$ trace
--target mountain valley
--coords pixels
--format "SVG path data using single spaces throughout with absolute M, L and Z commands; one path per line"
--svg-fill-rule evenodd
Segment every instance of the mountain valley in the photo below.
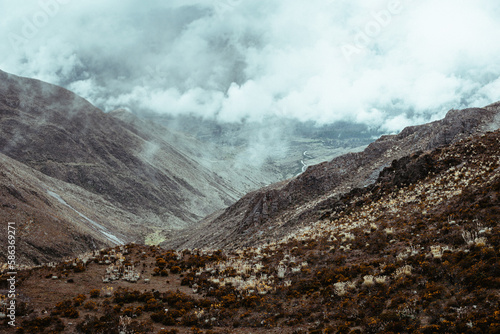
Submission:
M 10 222 L 15 223 L 16 266 L 9 266 L 7 248 L 0 249 L 0 331 L 7 333 L 159 333 L 163 334 L 188 333 L 496 333 L 500 332 L 500 105 L 449 111 L 443 120 L 405 128 L 401 133 L 373 139 L 374 133 L 360 126 L 341 124 L 322 127 L 283 122 L 290 132 L 275 136 L 265 126 L 225 124 L 191 118 L 140 117 L 122 108 L 107 114 L 64 88 L 0 72 L 0 218 L 6 231 Z M 9 325 L 9 291 L 16 290 L 15 326 Z M 0 235 L 0 245 L 9 244 L 7 233 Z
M 145 246 L 132 243 L 82 254 L 77 258 L 23 270 L 18 273 L 18 328 L 14 329 L 4 320 L 4 332 L 12 333 L 310 333 L 497 333 L 500 327 L 500 271 L 500 230 L 498 225 L 500 189 L 500 130 L 464 138 L 448 145 L 395 160 L 385 168 L 372 186 L 353 189 L 321 212 L 323 218 L 273 241 L 253 247 L 239 247 L 232 250 L 198 249 L 169 250 L 155 246 Z M 6 290 L 7 275 L 1 281 Z
M 248 192 L 281 180 L 286 176 L 300 173 L 303 165 L 329 159 L 368 143 L 368 138 L 358 140 L 348 139 L 335 144 L 323 145 L 320 139 L 296 136 L 297 145 L 285 145 L 277 138 L 276 150 L 286 149 L 276 160 L 260 159 L 261 152 L 272 153 L 273 142 L 267 142 L 256 148 L 247 142 L 240 143 L 246 135 L 241 134 L 235 145 L 221 145 L 221 141 L 230 141 L 226 135 L 207 137 L 206 130 L 216 126 L 212 123 L 192 128 L 196 122 L 189 119 L 183 123 L 191 126 L 185 134 L 164 127 L 159 120 L 140 118 L 124 109 L 104 113 L 68 90 L 36 80 L 0 72 L 0 152 L 5 170 L 14 163 L 20 163 L 23 173 L 12 173 L 4 178 L 1 217 L 6 220 L 16 220 L 22 233 L 31 220 L 39 227 L 40 213 L 49 218 L 44 223 L 53 225 L 36 238 L 37 242 L 47 245 L 63 245 L 51 250 L 26 245 L 18 255 L 23 264 L 39 264 L 49 259 L 56 260 L 104 245 L 112 246 L 121 241 L 110 240 L 106 233 L 116 234 L 124 242 L 136 241 L 140 243 L 157 244 L 172 236 L 176 230 L 190 228 L 203 218 L 232 204 Z M 74 235 L 68 243 L 60 243 L 58 234 L 50 233 L 63 225 L 87 231 L 88 241 Z M 231 136 L 238 134 L 238 128 L 225 126 Z M 18 205 L 20 197 L 12 192 L 22 194 L 22 208 Z M 67 211 L 62 221 L 57 218 Z M 25 179 L 24 174 L 37 176 Z M 57 183 L 57 189 L 48 185 Z M 34 190 L 37 198 L 30 195 Z M 0 256 L 6 257 L 2 249 Z M 58 197 L 50 196 L 53 191 Z

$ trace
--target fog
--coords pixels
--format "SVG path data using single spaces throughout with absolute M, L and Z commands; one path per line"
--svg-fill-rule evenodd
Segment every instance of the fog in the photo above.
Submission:
M 0 69 L 18 75 L 36 78 L 66 87 L 107 111 L 119 108 L 127 108 L 137 113 L 143 112 L 174 115 L 190 114 L 222 122 L 260 121 L 273 117 L 283 117 L 322 124 L 343 121 L 365 124 L 379 131 L 396 132 L 407 126 L 442 118 L 448 109 L 487 105 L 500 99 L 500 4 L 494 0 L 420 0 L 314 0 L 308 1 L 286 0 L 190 0 L 150 1 L 114 0 L 104 1 L 48 0 L 15 2 L 3 0 L 0 27 Z

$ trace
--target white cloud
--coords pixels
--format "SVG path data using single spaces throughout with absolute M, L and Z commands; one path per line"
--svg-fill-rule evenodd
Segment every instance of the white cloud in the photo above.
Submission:
M 146 1 L 97 1 L 41 0 L 37 2 L 14 2 L 4 5 L 8 14 L 0 23 L 0 35 L 5 40 L 0 45 L 0 69 L 20 75 L 34 77 L 68 87 L 105 109 L 124 107 L 174 114 L 189 113 L 217 118 L 223 121 L 258 120 L 277 115 L 322 123 L 343 120 L 365 123 L 389 131 L 444 116 L 447 109 L 488 104 L 500 99 L 499 81 L 500 73 L 500 7 L 495 0 L 416 1 L 404 0 L 332 0 L 294 1 L 234 0 Z

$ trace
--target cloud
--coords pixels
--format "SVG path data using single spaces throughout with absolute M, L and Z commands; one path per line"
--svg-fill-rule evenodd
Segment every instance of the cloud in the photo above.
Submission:
M 105 110 L 127 107 L 137 112 L 148 111 L 177 115 L 187 113 L 227 122 L 244 120 L 259 121 L 276 115 L 321 123 L 344 121 L 363 123 L 385 131 L 396 131 L 407 125 L 421 123 L 442 117 L 448 109 L 485 105 L 500 99 L 500 21 L 500 5 L 494 0 L 417 1 L 405 0 L 316 0 L 308 1 L 221 0 L 159 1 L 99 1 L 41 0 L 37 2 L 13 2 L 5 5 L 7 16 L 0 24 L 0 35 L 4 41 L 0 46 L 0 68 L 11 73 L 37 78 L 68 87 Z

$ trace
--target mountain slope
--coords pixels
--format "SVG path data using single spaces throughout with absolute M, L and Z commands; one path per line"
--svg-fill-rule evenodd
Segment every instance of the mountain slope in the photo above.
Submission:
M 6 232 L 8 222 L 14 223 L 16 235 L 16 255 L 17 263 L 27 265 L 46 263 L 56 261 L 94 249 L 143 239 L 140 232 L 148 230 L 137 223 L 138 217 L 128 212 L 119 209 L 101 197 L 74 185 L 47 176 L 0 153 L 0 218 L 2 227 Z M 0 237 L 1 245 L 7 245 L 7 234 L 3 233 Z M 0 252 L 0 262 L 6 262 L 6 256 L 5 249 Z
M 273 178 L 262 174 L 245 177 L 240 173 L 228 171 L 222 178 L 203 163 L 213 150 L 195 139 L 172 133 L 160 126 L 140 120 L 131 114 L 118 111 L 110 114 L 104 113 L 85 100 L 62 88 L 35 80 L 0 72 L 0 152 L 47 175 L 78 186 L 103 198 L 119 208 L 141 218 L 138 222 L 164 229 L 178 228 L 194 222 L 217 209 L 229 205 L 249 190 L 261 186 Z
M 367 147 L 363 152 L 347 154 L 326 162 L 310 167 L 303 173 L 295 178 L 252 192 L 224 211 L 210 216 L 196 228 L 185 231 L 163 245 L 170 247 L 206 247 L 210 248 L 248 246 L 264 242 L 283 235 L 303 224 L 320 218 L 316 212 L 331 205 L 337 200 L 337 196 L 354 188 L 368 186 L 374 182 L 383 168 L 389 166 L 392 161 L 418 151 L 426 151 L 437 147 L 454 143 L 463 138 L 497 128 L 500 123 L 498 118 L 499 104 L 495 104 L 482 108 L 449 111 L 444 119 L 427 124 L 405 128 L 400 134 L 382 137 Z

